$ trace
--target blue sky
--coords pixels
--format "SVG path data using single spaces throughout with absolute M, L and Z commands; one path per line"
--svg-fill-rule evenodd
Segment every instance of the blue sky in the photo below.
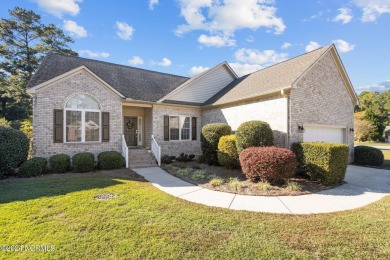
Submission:
M 185 76 L 191 76 L 224 61 L 229 62 L 238 75 L 243 75 L 322 46 L 335 43 L 352 82 L 358 93 L 363 90 L 385 91 L 390 88 L 390 0 L 274 0 L 97 0 L 0 0 L 0 17 L 4 18 L 8 17 L 8 10 L 17 6 L 32 10 L 41 15 L 43 23 L 53 23 L 76 40 L 70 47 L 84 57 Z

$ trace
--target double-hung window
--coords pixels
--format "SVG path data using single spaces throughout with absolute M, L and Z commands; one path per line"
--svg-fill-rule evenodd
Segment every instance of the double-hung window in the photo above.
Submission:
M 172 140 L 190 140 L 191 136 L 191 118 L 187 116 L 170 116 L 169 119 L 169 139 Z
M 65 142 L 97 142 L 101 141 L 101 124 L 100 120 L 101 116 L 101 112 L 98 103 L 91 97 L 87 95 L 78 95 L 73 97 L 66 103 L 65 108 Z

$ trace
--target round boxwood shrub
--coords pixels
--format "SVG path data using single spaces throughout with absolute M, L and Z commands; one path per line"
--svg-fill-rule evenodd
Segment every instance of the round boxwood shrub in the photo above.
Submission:
M 236 132 L 236 144 L 238 153 L 240 153 L 243 149 L 251 147 L 259 147 L 272 146 L 274 142 L 274 137 L 273 132 L 268 123 L 262 121 L 258 121 L 250 121 L 242 123 L 238 128 Z
M 118 169 L 122 168 L 124 159 L 120 153 L 115 151 L 106 151 L 98 154 L 98 168 L 105 170 Z
M 297 165 L 297 160 L 295 154 L 291 151 L 287 149 L 275 147 L 251 147 L 245 149 L 239 154 L 239 158 L 242 169 L 247 178 L 251 180 L 256 182 L 260 180 L 267 181 L 272 184 L 280 184 L 284 179 L 294 176 Z
M 94 156 L 92 153 L 88 152 L 82 152 L 84 153 L 79 153 L 75 154 L 72 158 L 72 164 L 73 172 L 83 173 L 84 172 L 92 172 L 94 169 Z
M 29 149 L 29 141 L 26 135 L 20 131 L 12 128 L 7 127 L 0 127 L 0 178 L 2 178 L 13 173 L 15 168 L 19 167 L 23 162 L 27 160 L 28 153 Z
M 201 146 L 203 157 L 204 162 L 210 165 L 218 165 L 218 155 L 217 157 L 218 144 L 220 137 L 226 135 L 230 135 L 232 130 L 230 126 L 226 124 L 222 123 L 215 123 L 206 125 L 202 128 L 201 141 Z
M 225 136 L 222 136 L 219 141 L 218 146 L 218 160 L 219 164 L 226 167 L 227 168 L 235 168 L 239 167 L 238 153 L 236 147 L 236 136 L 234 135 L 229 135 Z
M 35 157 L 30 160 L 26 161 L 20 166 L 19 171 L 19 176 L 22 177 L 29 177 L 38 176 L 43 174 L 47 172 L 46 170 L 47 164 L 47 160 L 44 158 L 39 157 Z
M 65 154 L 58 154 L 50 157 L 49 160 L 50 167 L 53 173 L 64 173 L 70 170 L 70 156 L 69 156 Z
M 354 160 L 355 164 L 361 165 L 378 166 L 382 165 L 384 161 L 384 156 L 381 150 L 378 149 L 373 147 L 365 146 L 356 146 L 354 149 Z

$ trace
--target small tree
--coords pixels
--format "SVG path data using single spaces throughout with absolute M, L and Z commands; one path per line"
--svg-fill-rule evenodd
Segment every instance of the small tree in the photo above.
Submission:
M 367 141 L 372 139 L 372 134 L 374 130 L 374 127 L 371 122 L 365 119 L 365 111 L 361 111 L 363 112 L 356 112 L 354 115 L 354 139 L 357 141 L 362 142 Z

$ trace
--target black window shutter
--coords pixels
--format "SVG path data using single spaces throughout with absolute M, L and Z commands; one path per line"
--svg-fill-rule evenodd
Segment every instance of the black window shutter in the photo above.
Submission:
M 54 143 L 63 143 L 63 110 L 61 109 L 54 109 L 53 128 L 53 138 Z
M 169 141 L 169 116 L 164 116 L 164 141 Z
M 197 140 L 197 119 L 196 117 L 192 117 L 192 140 Z
M 109 142 L 110 135 L 109 130 L 109 112 L 102 112 L 102 142 Z

